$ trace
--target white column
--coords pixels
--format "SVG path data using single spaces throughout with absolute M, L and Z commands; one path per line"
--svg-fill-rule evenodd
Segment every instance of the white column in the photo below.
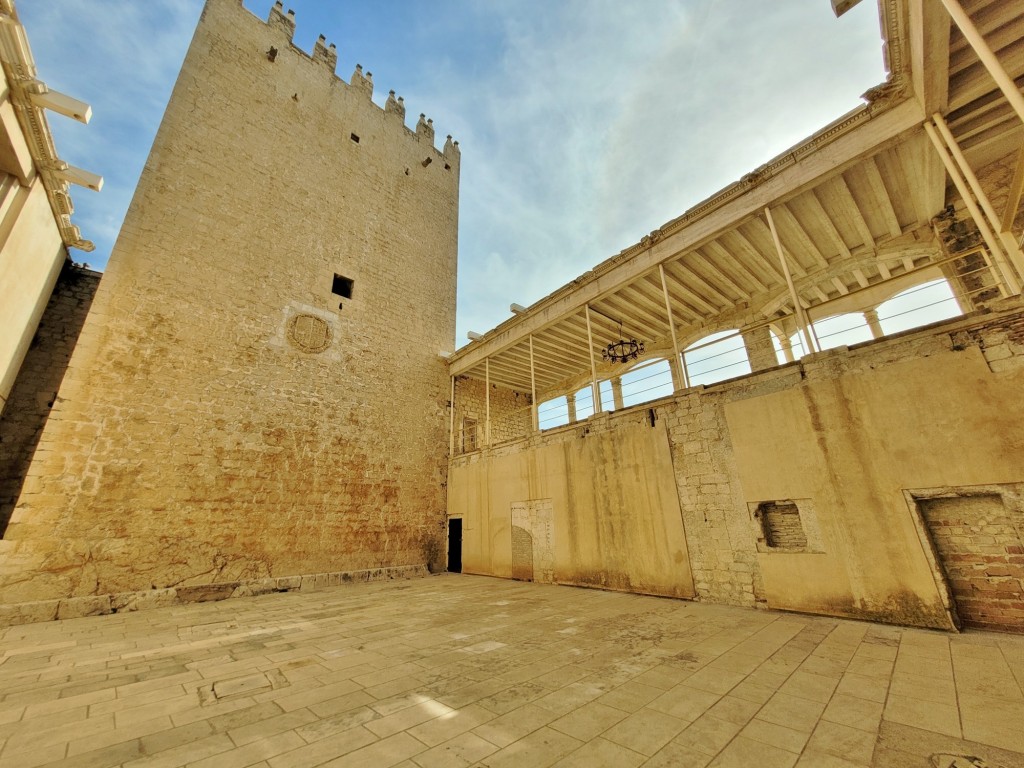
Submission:
M 663 264 L 659 264 L 659 270 L 668 320 L 672 344 L 675 365 L 670 367 L 674 378 L 676 370 L 680 363 L 681 357 L 675 327 L 667 284 L 665 272 Z M 682 385 L 685 389 L 689 387 L 688 375 L 685 364 L 683 359 L 680 370 L 682 375 Z M 674 387 L 678 390 L 678 385 Z
M 614 410 L 622 410 L 624 407 L 624 403 L 622 389 L 622 381 L 621 377 L 615 377 L 611 379 L 611 387 L 613 399 L 613 404 Z
M 532 427 L 533 431 L 539 431 L 539 413 L 538 409 L 534 357 L 534 352 L 533 335 L 529 334 L 530 365 L 531 385 L 531 413 Z
M 818 351 L 816 347 L 812 342 L 808 329 L 808 322 L 794 285 L 781 243 L 770 209 L 766 206 L 764 210 L 787 284 L 799 327 L 805 341 L 807 353 Z
M 588 339 L 588 348 L 591 365 L 592 377 L 591 388 L 592 386 L 593 407 L 595 415 L 603 410 L 601 402 L 601 397 L 599 385 L 597 378 L 596 365 L 596 361 L 594 355 L 594 349 L 589 304 L 585 305 L 586 320 Z
M 878 315 L 876 309 L 866 309 L 863 313 L 866 322 L 872 334 L 873 338 L 877 339 L 883 337 L 884 333 L 880 324 Z
M 488 448 L 491 444 L 491 428 L 490 405 L 490 381 L 489 356 L 485 360 L 485 444 Z

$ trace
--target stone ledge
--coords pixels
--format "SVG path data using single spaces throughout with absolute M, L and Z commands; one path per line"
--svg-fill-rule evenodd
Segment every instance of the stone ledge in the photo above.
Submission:
M 428 566 L 421 564 L 352 571 L 274 577 L 245 581 L 239 581 L 100 595 L 94 595 L 0 605 L 0 627 L 148 609 L 198 602 L 203 602 L 292 591 L 308 592 L 351 584 L 423 577 L 429 575 Z

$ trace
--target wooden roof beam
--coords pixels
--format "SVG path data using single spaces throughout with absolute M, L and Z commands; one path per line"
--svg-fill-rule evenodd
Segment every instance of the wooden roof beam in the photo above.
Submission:
M 756 274 L 739 259 L 734 256 L 717 240 L 712 240 L 702 247 L 710 253 L 713 259 L 723 264 L 752 284 L 755 292 L 766 292 L 768 287 Z
M 671 265 L 666 265 L 666 270 L 669 270 L 670 266 L 682 272 L 685 271 L 685 278 L 688 283 L 695 283 L 702 287 L 702 291 L 717 302 L 721 303 L 723 309 L 731 306 L 736 302 L 722 293 L 713 285 L 680 259 L 676 261 Z
M 802 196 L 817 218 L 819 223 L 838 254 L 842 257 L 850 257 L 850 250 L 831 217 L 821 202 L 816 192 L 813 188 Z
M 871 193 L 878 204 L 878 208 L 883 217 L 891 237 L 900 237 L 903 232 L 890 196 L 883 179 L 876 160 L 872 157 L 864 161 L 864 169 Z
M 781 204 L 774 209 L 777 214 L 781 213 L 781 226 L 784 228 L 788 226 L 795 237 L 795 241 L 800 245 L 802 250 L 807 252 L 818 267 L 827 267 L 828 261 L 816 245 L 787 204 Z
M 871 249 L 875 249 L 875 241 L 866 220 L 850 190 L 848 183 L 843 175 L 839 174 L 835 179 L 840 197 L 844 199 L 846 208 L 850 211 L 855 226 L 862 239 L 862 245 Z
M 665 271 L 670 297 L 675 298 L 675 294 L 684 296 L 687 302 L 692 306 L 699 307 L 702 313 L 706 313 L 712 315 L 718 314 L 720 310 L 689 289 L 671 270 L 670 265 L 666 265 Z M 700 314 L 702 318 L 706 316 L 705 314 Z
M 669 233 L 645 248 L 630 249 L 628 258 L 609 259 L 571 284 L 560 288 L 519 315 L 485 334 L 484 338 L 455 351 L 449 363 L 450 371 L 456 375 L 488 356 L 581 310 L 583 305 L 611 292 L 656 268 L 658 264 L 719 237 L 753 215 L 757 215 L 764 207 L 797 195 L 867 155 L 877 152 L 879 146 L 922 124 L 925 117 L 917 101 L 909 98 L 883 110 L 859 109 L 838 121 L 780 159 L 778 168 L 758 184 L 738 191 L 742 185 L 734 185 L 692 209 L 677 221 L 685 220 L 685 225 L 669 222 L 666 226 Z
M 910 38 L 910 74 L 914 95 L 927 115 L 945 111 L 948 103 L 948 86 L 950 54 L 950 37 L 951 25 L 948 13 L 935 0 L 908 0 L 908 7 L 910 23 L 906 25 Z

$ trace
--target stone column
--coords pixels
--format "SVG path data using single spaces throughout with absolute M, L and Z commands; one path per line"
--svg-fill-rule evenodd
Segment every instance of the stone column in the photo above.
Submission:
M 741 332 L 752 372 L 777 367 L 778 363 L 769 329 L 766 325 L 757 327 Z
M 873 338 L 877 339 L 883 337 L 884 333 L 880 324 L 877 312 L 875 309 L 868 309 L 863 312 L 863 316 L 872 334 Z
M 794 361 L 794 356 L 791 342 L 788 336 L 782 335 L 784 336 L 777 337 L 785 359 L 788 364 Z
M 576 394 L 567 394 L 566 398 L 568 410 L 568 415 L 569 423 L 574 423 L 577 421 L 576 406 Z
M 613 410 L 620 410 L 624 408 L 622 389 L 622 382 L 621 377 L 615 377 L 610 380 L 613 399 Z
M 673 389 L 674 392 L 678 392 L 684 388 L 684 381 L 681 370 L 679 359 L 673 355 L 669 357 L 668 361 L 669 363 Z

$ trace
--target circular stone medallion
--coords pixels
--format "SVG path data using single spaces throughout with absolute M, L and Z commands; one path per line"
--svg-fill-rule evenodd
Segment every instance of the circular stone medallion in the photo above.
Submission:
M 319 353 L 324 351 L 330 346 L 332 335 L 329 324 L 322 318 L 307 314 L 301 314 L 292 318 L 288 326 L 288 339 L 296 348 L 309 353 Z

